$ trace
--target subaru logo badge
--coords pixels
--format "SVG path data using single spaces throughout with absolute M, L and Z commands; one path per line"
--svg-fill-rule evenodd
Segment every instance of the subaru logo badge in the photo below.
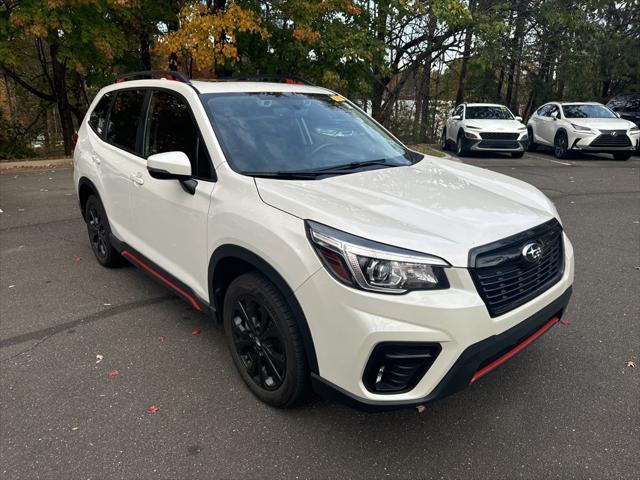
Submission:
M 542 255 L 542 245 L 536 242 L 527 244 L 523 248 L 521 254 L 525 260 L 531 263 L 538 261 Z

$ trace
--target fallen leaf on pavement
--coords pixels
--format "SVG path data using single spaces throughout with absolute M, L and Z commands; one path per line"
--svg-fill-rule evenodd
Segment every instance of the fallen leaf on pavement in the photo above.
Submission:
M 570 325 L 570 322 L 571 321 L 562 319 L 558 321 L 560 322 L 558 323 L 562 323 L 560 324 L 567 326 L 565 325 Z
M 165 337 L 164 336 L 160 336 L 158 339 L 161 343 L 165 341 Z
M 192 331 L 192 335 L 200 335 L 202 333 L 200 329 L 196 329 Z
M 75 262 L 77 262 L 81 261 L 81 257 L 79 256 L 75 256 L 74 258 Z
M 15 284 L 12 284 L 11 286 L 10 284 L 8 288 L 14 288 L 15 286 Z
M 417 413 L 422 413 L 426 410 L 426 406 L 424 405 L 419 405 L 415 407 L 417 408 L 415 409 L 419 412 Z
M 112 378 L 118 376 L 119 374 L 120 373 L 116 370 L 111 370 L 107 372 L 107 376 L 112 377 Z
M 632 368 L 636 368 L 636 366 L 635 362 L 631 361 L 628 361 L 626 364 L 627 367 Z
M 103 359 L 104 358 L 103 355 L 97 354 L 96 357 L 96 364 L 100 363 Z
M 158 407 L 154 405 L 150 405 L 147 409 L 147 412 L 153 414 L 155 414 L 159 409 Z

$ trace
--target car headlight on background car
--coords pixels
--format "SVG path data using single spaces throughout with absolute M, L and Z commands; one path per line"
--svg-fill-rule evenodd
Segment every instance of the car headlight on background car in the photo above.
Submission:
M 640 127 L 636 126 L 634 126 L 630 128 L 629 132 L 632 134 L 636 134 L 640 133 Z
M 431 290 L 448 288 L 449 284 L 443 269 L 450 266 L 446 261 L 438 257 L 402 249 L 371 241 L 310 221 L 306 221 L 307 234 L 313 247 L 326 269 L 340 282 L 352 287 L 372 291 L 399 294 L 414 290 Z
M 590 133 L 594 133 L 594 132 L 591 128 L 571 123 L 571 125 L 573 128 L 575 130 L 579 132 Z

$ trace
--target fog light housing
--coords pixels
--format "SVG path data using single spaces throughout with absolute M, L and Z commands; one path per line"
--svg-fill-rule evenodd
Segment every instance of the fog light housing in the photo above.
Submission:
M 368 390 L 373 393 L 384 394 L 395 394 L 409 391 L 415 387 L 434 362 L 441 350 L 441 345 L 437 343 L 387 342 L 376 345 L 365 368 L 363 382 Z

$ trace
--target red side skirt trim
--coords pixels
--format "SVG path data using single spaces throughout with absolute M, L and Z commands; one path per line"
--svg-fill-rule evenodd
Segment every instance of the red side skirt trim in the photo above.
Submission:
M 127 250 L 122 250 L 120 253 L 134 262 L 139 266 L 148 272 L 171 288 L 176 291 L 188 300 L 197 311 L 201 311 L 201 307 L 192 295 L 189 294 L 149 266 L 133 254 Z
M 481 377 L 488 373 L 518 353 L 542 335 L 554 325 L 560 321 L 559 317 L 554 317 L 545 324 L 530 336 L 511 350 L 501 356 L 475 373 L 470 382 L 472 384 Z

